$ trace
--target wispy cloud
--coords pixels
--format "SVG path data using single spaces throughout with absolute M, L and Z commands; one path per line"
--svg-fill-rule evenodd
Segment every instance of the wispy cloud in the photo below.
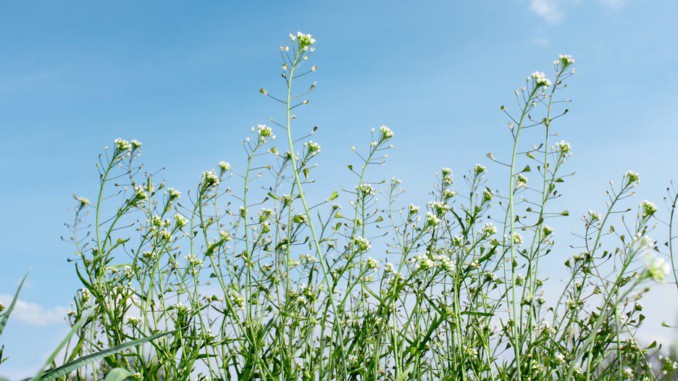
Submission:
M 583 2 L 583 0 L 529 0 L 530 9 L 537 15 L 546 21 L 552 24 L 557 24 L 563 21 L 565 15 L 563 7 L 568 4 L 579 4 Z M 607 8 L 615 10 L 620 9 L 628 5 L 630 0 L 597 0 L 597 2 Z
M 627 5 L 629 1 L 627 0 L 599 0 L 600 3 L 605 6 L 609 8 L 615 9 L 619 9 Z
M 562 21 L 563 17 L 563 12 L 558 1 L 556 0 L 530 0 L 530 9 L 549 23 L 556 24 Z
M 535 45 L 544 47 L 548 46 L 550 42 L 549 39 L 543 37 L 539 37 L 532 40 Z
M 47 308 L 35 303 L 28 302 L 18 299 L 14 309 L 9 319 L 23 322 L 23 323 L 35 326 L 43 326 L 63 322 L 68 310 L 66 307 L 59 306 Z M 0 296 L 0 302 L 8 306 L 14 295 L 2 294 Z

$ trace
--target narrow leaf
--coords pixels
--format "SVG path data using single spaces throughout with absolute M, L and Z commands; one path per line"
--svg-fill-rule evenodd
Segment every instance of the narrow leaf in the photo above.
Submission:
M 125 381 L 131 378 L 132 379 L 136 380 L 137 378 L 134 374 L 127 370 L 123 368 L 115 368 L 108 373 L 104 381 Z
M 8 307 L 5 312 L 0 315 L 0 335 L 1 335 L 6 325 L 10 315 L 14 308 L 18 299 L 19 294 L 23 286 L 28 275 L 28 273 L 26 273 L 21 282 L 12 300 L 12 301 Z
M 149 336 L 141 339 L 135 340 L 95 353 L 85 356 L 44 373 L 40 376 L 36 376 L 35 381 L 50 381 L 67 375 L 73 371 L 92 362 L 127 349 L 156 339 L 173 333 L 176 331 L 170 331 Z

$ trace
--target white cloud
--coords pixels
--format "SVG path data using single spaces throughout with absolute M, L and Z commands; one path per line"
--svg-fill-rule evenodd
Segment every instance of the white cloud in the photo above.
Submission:
M 542 37 L 538 37 L 533 40 L 533 42 L 535 45 L 545 47 L 549 45 L 550 41 L 546 38 Z
M 609 8 L 615 9 L 619 9 L 627 5 L 628 4 L 628 0 L 599 0 L 600 3 Z
M 530 0 L 530 9 L 549 23 L 556 24 L 562 21 L 563 13 L 557 0 Z
M 42 326 L 64 322 L 68 309 L 65 307 L 58 306 L 50 308 L 46 308 L 36 303 L 30 303 L 19 299 L 16 304 L 12 313 L 10 316 L 10 320 L 20 321 L 29 325 L 38 326 Z M 0 297 L 0 301 L 7 307 L 11 302 L 14 295 L 3 294 Z
M 531 10 L 540 17 L 551 24 L 557 24 L 563 21 L 564 15 L 563 6 L 566 4 L 581 4 L 584 0 L 529 0 L 529 5 Z M 609 9 L 617 10 L 627 6 L 630 0 L 598 0 L 598 3 Z

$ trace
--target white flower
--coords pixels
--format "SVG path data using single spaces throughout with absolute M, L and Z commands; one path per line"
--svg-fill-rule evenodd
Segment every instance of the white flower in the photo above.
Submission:
M 442 181 L 444 185 L 452 185 L 453 181 L 452 170 L 449 168 L 443 167 L 442 170 Z
M 532 73 L 532 77 L 535 83 L 536 87 L 548 87 L 551 85 L 551 81 L 547 78 L 546 79 L 546 75 L 542 72 L 537 71 L 537 72 Z
M 484 166 L 480 164 L 476 164 L 473 170 L 474 174 L 479 175 L 485 173 L 486 169 L 485 166 Z
M 216 172 L 210 170 L 210 171 L 203 172 L 202 177 L 203 177 L 202 181 L 205 186 L 207 187 L 214 186 L 218 185 L 220 181 L 218 176 L 214 173 Z
M 643 235 L 645 236 L 640 237 L 639 242 L 639 249 L 642 250 L 647 250 L 652 249 L 655 245 L 655 241 L 650 237 Z
M 137 140 L 131 140 L 130 142 L 132 149 L 136 149 L 134 150 L 141 148 L 142 144 L 142 143 Z
M 623 373 L 628 377 L 632 377 L 633 375 L 633 370 L 629 367 L 627 366 L 623 368 Z
M 174 309 L 175 309 L 179 312 L 177 313 L 188 313 L 190 310 L 191 312 L 191 307 L 189 306 L 184 305 L 184 304 L 180 302 L 173 305 Z
M 393 133 L 391 129 L 384 125 L 383 124 L 380 128 L 383 140 L 388 140 L 392 138 L 394 134 Z
M 359 195 L 363 196 L 364 197 L 370 195 L 374 195 L 376 194 L 376 190 L 369 184 L 361 184 L 361 185 L 357 187 L 357 188 Z
M 174 216 L 176 223 L 176 224 L 180 229 L 188 224 L 188 220 L 182 215 L 181 214 L 177 214 Z
M 371 246 L 371 245 L 370 241 L 362 237 L 358 236 L 353 239 L 353 242 L 359 251 L 366 251 L 370 250 Z
M 549 226 L 547 225 L 543 225 L 542 229 L 544 237 L 546 237 L 552 234 L 553 233 L 553 229 Z
M 448 205 L 444 202 L 431 202 L 427 205 L 434 211 L 437 216 L 440 216 L 451 209 L 449 205 Z
M 307 144 L 308 148 L 308 152 L 312 155 L 314 155 L 320 153 L 321 149 L 320 145 L 318 143 L 311 141 L 310 140 Z
M 414 215 L 412 214 L 417 214 L 419 211 L 419 207 L 413 204 L 410 204 L 409 207 L 409 214 Z
M 563 140 L 556 144 L 556 151 L 562 154 L 565 154 L 570 153 L 571 149 L 571 145 L 567 142 Z
M 628 179 L 628 184 L 637 184 L 639 181 L 639 174 L 633 171 L 629 170 L 624 174 L 624 178 Z
M 562 63 L 564 67 L 568 66 L 574 63 L 575 61 L 571 55 L 559 55 L 559 57 L 558 61 Z
M 369 257 L 365 262 L 367 267 L 371 270 L 376 270 L 380 268 L 379 264 L 377 260 L 371 257 Z
M 410 263 L 414 263 L 415 265 L 415 269 L 418 269 L 427 270 L 432 268 L 435 267 L 436 263 L 426 256 L 421 254 L 409 259 Z
M 235 304 L 237 306 L 241 309 L 245 308 L 244 307 L 245 301 L 243 297 L 235 290 L 234 289 L 230 289 L 229 291 L 228 298 L 231 304 Z
M 480 231 L 481 235 L 486 236 L 492 235 L 496 233 L 497 232 L 497 228 L 491 223 L 486 223 L 481 229 Z
M 178 191 L 172 188 L 169 188 L 168 191 L 169 197 L 171 200 L 179 198 L 181 193 Z
M 116 138 L 114 142 L 115 148 L 120 151 L 125 151 L 130 150 L 132 146 L 131 145 L 129 142 L 123 139 L 119 138 Z
M 300 49 L 302 49 L 306 50 L 308 46 L 312 45 L 314 44 L 316 40 L 312 38 L 313 37 L 309 34 L 304 34 L 300 32 L 297 32 L 297 36 L 295 37 L 299 40 L 298 41 Z
M 426 215 L 426 221 L 427 225 L 431 226 L 435 226 L 439 224 L 441 221 L 442 220 L 430 212 L 427 212 Z
M 483 201 L 487 202 L 492 201 L 493 197 L 494 199 L 494 194 L 489 189 L 485 189 L 483 192 Z
M 190 254 L 186 256 L 185 259 L 190 266 L 201 267 L 202 267 L 203 263 L 203 261 L 194 256 L 196 255 Z
M 218 164 L 219 167 L 222 172 L 225 172 L 231 169 L 231 165 L 229 163 L 224 161 L 220 161 Z
M 142 201 L 147 199 L 147 195 L 145 191 L 142 187 L 138 186 L 135 186 L 134 188 L 135 198 Z
M 646 266 L 647 273 L 649 277 L 656 281 L 661 283 L 664 282 L 665 278 L 671 270 L 671 268 L 669 264 L 665 262 L 663 258 L 658 257 L 651 260 Z
M 257 127 L 258 131 L 258 135 L 263 138 L 270 137 L 272 136 L 272 129 L 269 127 L 265 125 L 258 125 Z
M 655 204 L 647 200 L 643 200 L 639 205 L 641 209 L 641 216 L 645 217 L 646 216 L 652 216 L 657 210 L 657 208 Z
M 513 243 L 519 245 L 523 243 L 523 238 L 518 233 L 514 233 L 513 238 Z
M 597 221 L 601 219 L 602 218 L 601 214 L 593 210 L 589 210 L 588 212 L 589 218 L 590 216 L 591 221 Z

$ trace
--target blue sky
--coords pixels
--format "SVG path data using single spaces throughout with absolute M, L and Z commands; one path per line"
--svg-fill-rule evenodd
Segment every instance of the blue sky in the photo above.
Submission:
M 486 152 L 505 153 L 511 142 L 499 104 L 512 105 L 513 92 L 533 70 L 551 71 L 551 61 L 561 52 L 575 56 L 577 71 L 566 94 L 573 99 L 571 113 L 556 126 L 575 152 L 567 167 L 577 175 L 562 187 L 572 217 L 558 236 L 567 241 L 569 230 L 577 230 L 577 216 L 591 208 L 602 209 L 606 184 L 631 168 L 642 175 L 637 202 L 645 198 L 660 202 L 669 180 L 677 180 L 678 96 L 674 88 L 678 82 L 678 2 L 671 0 L 497 0 L 477 2 L 428 1 L 244 2 L 95 2 L 0 2 L 0 131 L 4 145 L 0 153 L 0 259 L 0 298 L 11 294 L 27 269 L 33 268 L 19 307 L 2 338 L 10 358 L 0 372 L 15 378 L 30 373 L 66 331 L 62 318 L 78 285 L 72 264 L 65 262 L 74 249 L 59 238 L 67 233 L 62 223 L 70 221 L 72 193 L 94 198 L 97 182 L 96 159 L 102 148 L 118 137 L 143 141 L 146 169 L 165 168 L 163 175 L 171 186 L 186 191 L 198 180 L 201 172 L 226 159 L 237 168 L 245 160 L 239 143 L 252 127 L 280 111 L 257 92 L 259 88 L 280 89 L 278 45 L 286 43 L 287 34 L 299 30 L 317 37 L 317 89 L 303 115 L 303 123 L 321 127 L 314 138 L 324 147 L 319 172 L 320 192 L 338 185 L 351 158 L 351 145 L 369 144 L 369 129 L 387 124 L 396 132 L 394 152 L 378 177 L 400 177 L 411 200 L 422 204 L 441 165 L 462 173 L 478 161 L 499 172 L 485 157 Z M 675 287 L 650 296 L 650 324 L 675 319 Z M 648 337 L 674 335 L 669 329 L 649 329 Z M 551 267 L 557 270 L 564 260 L 555 259 Z

